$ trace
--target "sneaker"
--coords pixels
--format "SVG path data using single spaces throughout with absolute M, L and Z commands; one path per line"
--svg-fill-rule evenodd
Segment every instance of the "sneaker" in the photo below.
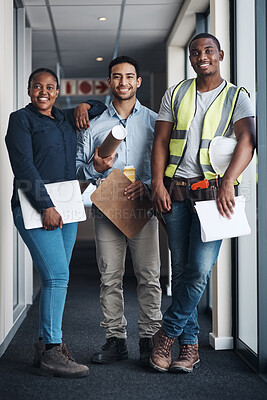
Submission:
M 183 345 L 180 345 L 180 351 L 178 359 L 171 364 L 170 371 L 173 372 L 192 372 L 194 367 L 200 362 L 198 350 L 198 344 L 191 345 L 187 344 Z
M 65 345 L 61 343 L 60 345 L 48 350 L 44 350 L 42 356 L 41 360 L 40 373 L 43 376 L 57 377 L 72 378 L 79 378 L 87 376 L 89 372 L 89 370 L 87 366 L 76 363 L 69 353 Z
M 33 367 L 40 368 L 41 360 L 43 353 L 43 352 L 45 349 L 45 344 L 41 341 L 43 340 L 40 340 L 34 344 L 34 352 Z
M 126 341 L 124 338 L 110 337 L 102 347 L 100 352 L 97 352 L 92 355 L 91 360 L 92 363 L 105 364 L 117 361 L 122 360 L 128 359 L 128 353 Z
M 168 371 L 171 364 L 171 349 L 173 344 L 175 340 L 175 338 L 171 338 L 167 336 L 164 332 L 162 328 L 160 328 L 153 337 L 153 349 L 152 354 L 149 361 L 150 365 L 155 369 L 161 372 L 166 372 Z
M 152 353 L 153 347 L 153 343 L 152 338 L 140 338 L 139 343 L 139 347 L 140 355 L 139 360 L 142 365 L 149 365 L 149 360 Z

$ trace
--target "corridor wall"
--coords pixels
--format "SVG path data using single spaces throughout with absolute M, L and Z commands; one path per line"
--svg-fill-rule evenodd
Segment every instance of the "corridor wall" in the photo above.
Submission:
M 0 195 L 0 346 L 13 326 L 13 225 L 12 216 L 10 208 L 10 199 L 12 191 L 12 184 L 13 176 L 9 164 L 7 152 L 4 143 L 4 139 L 8 121 L 8 117 L 13 108 L 13 3 L 9 0 L 2 0 L 0 14 L 0 104 L 0 134 L 1 138 L 0 155 L 0 184 L 1 188 Z
M 32 301 L 33 287 L 32 282 L 33 268 L 30 255 L 14 227 L 10 203 L 12 192 L 13 175 L 4 141 L 10 113 L 28 103 L 27 88 L 27 78 L 31 70 L 31 29 L 26 27 L 25 10 L 21 1 L 2 0 L 0 4 L 0 123 L 1 144 L 0 149 L 0 183 L 1 187 L 0 194 L 0 356 L 4 353 L 13 336 L 23 320 Z

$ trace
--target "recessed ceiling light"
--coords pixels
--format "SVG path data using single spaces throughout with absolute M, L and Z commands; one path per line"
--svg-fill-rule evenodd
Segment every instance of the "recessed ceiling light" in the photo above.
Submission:
M 98 17 L 98 20 L 101 21 L 105 21 L 108 19 L 105 17 Z
M 99 61 L 97 62 L 103 61 L 103 57 L 98 57 L 97 56 L 96 61 Z

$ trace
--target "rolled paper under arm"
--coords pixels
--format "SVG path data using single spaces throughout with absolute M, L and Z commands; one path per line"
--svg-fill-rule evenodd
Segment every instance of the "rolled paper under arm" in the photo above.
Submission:
M 109 156 L 114 152 L 121 142 L 126 136 L 127 131 L 124 127 L 120 125 L 115 125 L 112 129 L 101 145 L 100 145 L 98 153 L 100 157 L 104 158 Z

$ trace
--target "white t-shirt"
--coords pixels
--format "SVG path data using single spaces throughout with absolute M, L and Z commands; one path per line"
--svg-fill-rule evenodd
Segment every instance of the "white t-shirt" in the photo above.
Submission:
M 224 80 L 221 85 L 211 91 L 205 92 L 201 92 L 197 91 L 197 111 L 193 119 L 188 133 L 187 144 L 187 148 L 180 166 L 176 169 L 175 177 L 191 178 L 203 175 L 202 174 L 197 157 L 199 149 L 202 133 L 202 128 L 205 115 L 209 107 L 226 84 Z M 246 117 L 253 117 L 254 115 L 251 102 L 248 96 L 244 91 L 241 90 L 233 114 L 231 123 L 225 134 L 226 136 L 235 137 L 233 126 L 236 121 Z M 175 122 L 173 116 L 171 104 L 171 99 L 174 88 L 175 89 L 176 85 L 168 88 L 162 99 L 157 121 Z

